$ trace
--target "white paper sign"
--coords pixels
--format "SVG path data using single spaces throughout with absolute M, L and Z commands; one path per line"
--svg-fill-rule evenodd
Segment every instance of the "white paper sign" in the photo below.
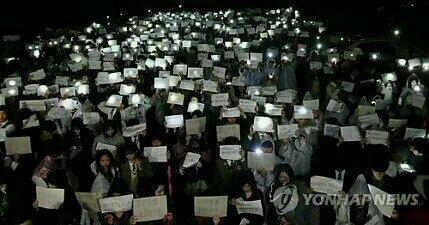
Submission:
M 193 91 L 195 88 L 195 83 L 191 80 L 181 80 L 179 85 L 179 89 L 188 90 Z
M 252 113 L 256 113 L 256 109 L 257 103 L 258 102 L 246 99 L 239 99 L 239 105 L 242 109 L 245 112 Z
M 327 194 L 334 195 L 338 194 L 341 189 L 342 191 L 343 186 L 343 182 L 335 179 L 326 177 L 318 176 L 314 176 L 312 177 L 311 178 L 310 185 L 312 189 L 316 192 Z
M 350 93 L 353 92 L 353 91 L 355 84 L 350 82 L 343 81 L 341 86 L 343 87 L 343 90 Z
M 174 115 L 170 116 L 166 116 L 165 118 L 166 126 L 168 128 L 178 128 L 183 126 L 184 124 L 184 119 L 183 115 Z
M 313 110 L 318 110 L 319 108 L 319 99 L 315 99 L 317 100 L 309 100 L 303 101 L 303 105 L 306 109 Z
M 277 125 L 278 138 L 281 139 L 287 138 L 296 137 L 296 131 L 300 130 L 299 129 L 298 124 L 292 124 L 288 125 Z
M 41 69 L 30 73 L 29 75 L 29 79 L 33 81 L 40 80 L 44 79 L 46 76 L 46 75 L 43 69 Z
M 129 195 L 121 196 L 105 198 L 99 199 L 100 208 L 102 213 L 113 212 L 123 212 L 128 211 L 132 209 L 133 197 L 132 193 Z
M 167 103 L 169 104 L 178 105 L 183 105 L 184 103 L 184 95 L 179 93 L 169 92 Z
M 426 136 L 426 130 L 424 129 L 408 128 L 407 126 L 404 138 L 404 140 L 418 138 L 416 137 L 425 138 Z
M 335 138 L 339 138 L 339 135 L 340 127 L 336 125 L 329 124 L 325 124 L 324 129 L 324 135 L 327 136 L 333 137 Z
M 409 121 L 406 119 L 389 119 L 388 127 L 391 128 L 399 128 L 405 125 Z
M 255 131 L 266 132 L 273 132 L 273 122 L 271 118 L 267 117 L 255 116 L 254 121 L 254 129 Z
M 388 192 L 383 191 L 376 187 L 372 185 L 368 184 L 368 187 L 372 196 L 373 201 L 375 205 L 383 215 L 390 218 L 392 215 L 394 210 L 395 204 L 395 196 L 387 193 Z M 378 201 L 377 200 L 377 199 L 382 199 Z
M 199 160 L 201 156 L 200 154 L 193 153 L 191 152 L 187 152 L 185 159 L 182 165 L 184 168 L 188 168 L 194 166 Z
M 221 93 L 217 94 L 212 94 L 211 97 L 212 106 L 228 106 L 229 104 L 229 94 L 227 93 Z
M 345 127 L 341 127 L 340 129 L 342 138 L 346 142 L 361 141 L 361 136 L 358 127 L 354 126 L 349 126 Z
M 165 195 L 160 196 L 149 197 L 134 199 L 133 202 L 133 214 L 136 218 L 136 222 L 143 222 L 150 221 L 159 220 L 163 219 L 165 215 L 168 211 L 167 206 L 167 199 Z
M 212 197 L 194 197 L 195 216 L 206 217 L 213 217 L 216 215 L 220 217 L 225 217 L 227 216 L 227 212 L 228 196 L 214 196 Z
M 254 214 L 263 216 L 263 210 L 261 200 L 251 201 L 247 201 L 237 200 L 237 205 L 236 205 L 238 213 L 239 214 Z
M 235 161 L 241 159 L 240 151 L 241 147 L 240 145 L 222 145 L 218 148 L 220 148 L 220 158 L 227 160 L 227 159 Z
M 154 88 L 159 89 L 168 89 L 169 87 L 169 80 L 166 78 L 154 78 Z
M 229 118 L 240 117 L 240 111 L 238 107 L 233 107 L 235 108 L 225 108 L 221 110 L 222 114 L 221 115 L 222 117 Z
M 271 153 L 261 153 L 249 152 L 247 153 L 248 159 L 247 157 L 248 163 L 248 167 L 255 170 L 259 169 L 262 167 L 268 171 L 270 171 L 274 170 L 275 162 L 275 154 Z
M 378 145 L 376 144 L 388 145 L 388 141 L 389 133 L 385 131 L 371 130 L 367 130 L 366 132 L 366 136 L 365 136 L 369 144 L 371 144 Z
M 206 117 L 200 117 L 202 118 L 188 119 L 186 121 L 186 134 L 189 135 L 195 134 L 199 134 L 204 131 L 205 131 L 206 121 Z
M 239 140 L 241 139 L 240 134 L 240 126 L 237 124 L 233 125 L 228 125 L 218 126 L 216 127 L 217 139 L 218 141 L 222 141 L 227 137 L 235 137 L 239 139 Z
M 42 208 L 49 209 L 58 209 L 60 206 L 64 201 L 64 189 L 45 188 L 45 187 L 36 186 L 36 189 L 38 206 Z
M 203 83 L 203 91 L 214 92 L 212 93 L 217 93 L 218 83 L 214 81 L 208 80 L 204 80 Z
M 24 154 L 28 154 L 32 152 L 31 145 L 30 137 L 28 136 L 24 137 L 7 137 L 4 139 L 5 143 L 6 153 L 7 155 Z

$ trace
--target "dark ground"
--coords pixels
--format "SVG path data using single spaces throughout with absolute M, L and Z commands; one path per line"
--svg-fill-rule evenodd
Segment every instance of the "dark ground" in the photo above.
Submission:
M 292 1 L 282 0 L 255 1 L 245 0 L 137 0 L 14 0 L 1 0 L 0 33 L 24 33 L 29 34 L 42 31 L 49 26 L 60 28 L 86 24 L 107 15 L 117 15 L 121 12 L 130 15 L 144 15 L 149 8 L 180 10 L 176 7 L 181 4 L 188 9 L 197 9 L 201 10 L 217 8 L 275 8 L 287 6 L 291 4 L 301 9 L 303 17 L 318 19 L 328 22 L 330 32 L 345 32 L 351 35 L 391 35 L 392 30 L 397 27 L 401 29 L 402 38 L 429 53 L 429 0 L 296 0 Z

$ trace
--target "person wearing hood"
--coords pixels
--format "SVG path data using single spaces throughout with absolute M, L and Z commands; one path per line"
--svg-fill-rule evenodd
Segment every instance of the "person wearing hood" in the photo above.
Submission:
M 295 73 L 297 65 L 297 61 L 293 59 L 294 60 L 290 61 L 286 59 L 282 59 L 282 62 L 278 70 L 278 86 L 277 84 L 278 91 L 281 91 L 291 89 L 297 91 L 297 83 Z
M 265 192 L 269 186 L 274 180 L 274 175 L 273 171 L 269 171 L 262 167 L 260 167 L 260 168 L 254 171 L 254 174 L 256 182 L 257 187 L 263 192 Z M 261 153 L 275 154 L 274 149 L 275 148 L 274 143 L 270 135 L 265 135 L 263 139 L 261 140 L 261 144 L 259 148 L 255 151 L 257 155 L 259 151 Z M 274 164 L 276 165 L 281 163 L 281 159 L 276 156 L 274 158 Z
M 102 133 L 95 137 L 93 145 L 93 152 L 96 153 L 95 151 L 97 147 L 98 143 L 101 143 L 115 146 L 118 150 L 121 147 L 125 144 L 125 140 L 124 138 L 121 134 L 117 126 L 113 121 L 107 120 L 104 124 L 103 129 L 103 133 Z M 117 157 L 117 151 L 116 153 L 115 158 Z
M 268 190 L 268 209 L 267 216 L 268 224 L 288 224 L 292 225 L 305 224 L 315 224 L 319 221 L 314 217 L 315 215 L 310 206 L 305 205 L 303 194 L 306 193 L 307 189 L 305 182 L 295 177 L 292 167 L 288 164 L 281 164 L 276 168 L 275 178 Z
M 372 224 L 379 225 L 385 225 L 384 221 L 383 216 L 379 210 L 370 198 L 370 191 L 366 182 L 364 175 L 358 175 L 347 196 L 351 199 L 345 199 L 345 194 L 340 194 L 339 199 L 340 202 L 335 205 L 336 216 L 337 220 L 335 224 L 338 225 L 347 225 L 351 224 L 358 225 Z
M 310 144 L 307 140 L 305 133 L 304 135 L 305 130 L 298 130 L 296 133 L 296 138 L 292 137 L 293 138 L 285 138 L 281 140 L 281 144 L 278 148 L 278 155 L 284 163 L 290 164 L 296 176 L 304 177 L 308 176 L 310 170 L 310 166 L 312 154 L 312 148 Z

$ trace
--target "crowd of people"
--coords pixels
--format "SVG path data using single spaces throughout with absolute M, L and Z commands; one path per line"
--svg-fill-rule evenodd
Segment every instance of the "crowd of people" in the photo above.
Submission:
M 156 12 L 144 17 L 114 17 L 92 23 L 80 30 L 48 30 L 35 37 L 3 36 L 3 80 L 0 99 L 0 157 L 0 224 L 54 225 L 61 224 L 99 225 L 162 224 L 283 225 L 320 224 L 353 225 L 376 224 L 429 224 L 429 207 L 427 199 L 429 174 L 427 131 L 429 127 L 427 92 L 429 60 L 412 52 L 382 52 L 353 45 L 354 38 L 329 33 L 329 26 L 323 22 L 306 20 L 294 8 L 270 10 L 225 10 L 210 12 Z M 391 194 L 418 194 L 418 204 L 393 206 L 389 213 L 384 207 L 362 199 L 363 195 L 374 194 L 373 190 Z M 166 213 L 160 218 L 146 220 L 136 209 L 137 200 L 161 196 L 166 202 Z M 339 201 L 357 194 L 359 200 L 351 204 L 317 205 L 306 201 L 305 195 L 334 196 Z M 399 31 L 389 37 L 400 46 Z M 133 206 L 123 199 L 131 195 Z M 115 206 L 111 211 L 105 202 Z M 114 197 L 125 197 L 115 202 Z M 196 203 L 205 199 L 205 205 Z

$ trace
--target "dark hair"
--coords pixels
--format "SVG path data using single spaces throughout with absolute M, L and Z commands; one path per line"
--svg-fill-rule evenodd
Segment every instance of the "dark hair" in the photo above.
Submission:
M 273 148 L 274 147 L 273 142 L 269 140 L 265 140 L 265 141 L 261 143 L 261 148 Z
M 382 145 L 374 145 L 372 151 L 370 148 L 370 163 L 371 169 L 372 169 L 377 172 L 386 172 L 389 166 L 389 161 L 387 155 L 387 150 L 386 152 L 385 148 L 381 148 Z
M 103 127 L 103 135 L 106 136 L 107 136 L 107 132 L 108 128 L 112 128 L 114 130 L 114 134 L 111 136 L 115 136 L 117 134 L 118 130 L 116 124 L 112 121 L 108 120 L 104 122 Z
M 50 132 L 52 133 L 56 131 L 57 129 L 57 125 L 52 121 L 48 120 L 44 122 L 43 122 L 41 126 L 41 130 L 44 131 Z
M 290 180 L 291 180 L 295 179 L 295 175 L 293 170 L 291 166 L 289 164 L 286 163 L 278 165 L 275 175 L 275 181 L 273 182 L 277 183 L 279 182 L 279 178 L 281 173 L 284 172 L 288 175 Z
M 240 171 L 238 175 L 239 187 L 241 189 L 242 189 L 245 184 L 249 184 L 251 186 L 252 190 L 255 190 L 256 186 L 256 181 L 254 175 L 251 171 L 247 170 L 242 170 L 244 171 Z M 239 190 L 241 191 L 243 190 Z
M 128 142 L 126 142 L 123 148 L 125 151 L 125 155 L 136 154 L 137 154 L 139 150 L 136 144 L 130 141 Z
M 71 130 L 78 129 L 80 130 L 85 127 L 85 126 L 82 119 L 78 117 L 74 118 L 73 118 L 71 122 Z
M 106 179 L 110 182 L 114 181 L 114 176 L 111 169 L 116 169 L 116 163 L 113 155 L 110 151 L 106 149 L 102 149 L 102 150 L 97 151 L 95 160 L 96 168 L 97 172 L 99 172 L 103 174 Z M 107 171 L 104 171 L 100 163 L 100 160 L 102 156 L 106 156 L 107 155 L 109 157 L 110 161 L 109 167 Z
M 240 142 L 238 138 L 236 137 L 234 137 L 230 136 L 232 137 L 227 137 L 223 140 L 223 144 L 226 145 L 238 145 Z
M 419 151 L 417 152 L 424 154 L 422 153 L 426 154 L 426 153 L 425 149 L 426 150 L 428 146 L 427 147 L 427 143 L 426 139 L 419 137 L 413 139 L 410 145 L 411 146 L 417 151 Z

